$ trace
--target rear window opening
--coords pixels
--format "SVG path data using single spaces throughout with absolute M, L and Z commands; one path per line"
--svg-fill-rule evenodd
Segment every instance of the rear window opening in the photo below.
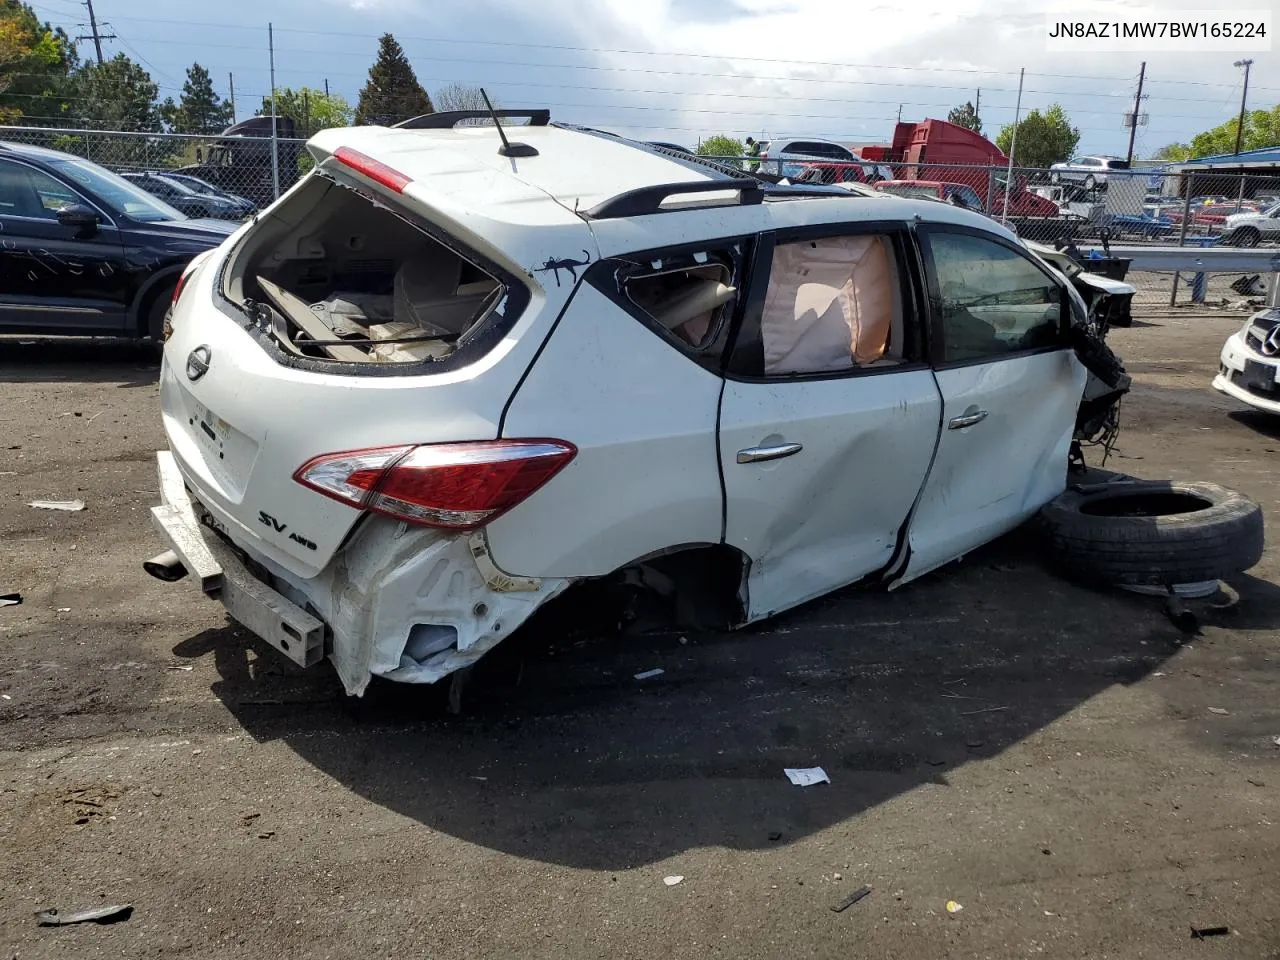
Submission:
M 704 264 L 663 264 L 654 272 L 628 277 L 623 284 L 623 292 L 635 305 L 664 329 L 689 346 L 698 347 L 709 341 L 717 332 L 720 318 L 725 314 L 724 307 L 734 301 L 737 291 L 732 284 L 731 266 L 727 263 L 710 260 Z
M 233 256 L 224 278 L 224 294 L 265 328 L 285 352 L 303 358 L 365 364 L 397 364 L 439 361 L 450 356 L 492 317 L 503 313 L 507 304 L 507 286 L 500 279 L 400 215 L 355 190 L 315 174 L 284 205 L 260 221 Z

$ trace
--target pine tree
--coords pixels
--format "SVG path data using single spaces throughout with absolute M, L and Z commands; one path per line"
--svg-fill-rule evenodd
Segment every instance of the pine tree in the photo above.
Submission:
M 170 97 L 160 108 L 161 115 L 173 132 L 209 134 L 221 132 L 232 120 L 232 110 L 230 102 L 222 102 L 215 90 L 208 70 L 195 62 L 188 70 L 180 101 L 176 105 Z
M 948 122 L 981 133 L 982 125 L 972 102 L 967 102 L 962 105 L 951 109 L 947 118 Z
M 434 112 L 430 98 L 418 81 L 401 45 L 388 33 L 380 37 L 378 57 L 370 69 L 368 80 L 361 91 L 356 109 L 355 120 L 357 124 L 389 125 L 417 116 Z

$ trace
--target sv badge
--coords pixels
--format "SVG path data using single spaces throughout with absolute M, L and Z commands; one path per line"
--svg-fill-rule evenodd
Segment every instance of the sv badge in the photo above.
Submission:
M 288 530 L 287 524 L 281 522 L 266 512 L 260 510 L 258 516 L 260 523 L 271 528 L 277 533 L 283 534 Z M 301 545 L 313 551 L 317 550 L 317 544 L 295 532 L 288 535 L 288 539 Z

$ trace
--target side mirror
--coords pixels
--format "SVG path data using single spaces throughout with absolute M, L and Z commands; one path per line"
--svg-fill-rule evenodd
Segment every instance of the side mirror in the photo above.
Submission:
M 57 212 L 57 220 L 64 226 L 91 233 L 97 229 L 101 222 L 101 218 L 96 211 L 84 204 L 73 203 L 62 207 Z

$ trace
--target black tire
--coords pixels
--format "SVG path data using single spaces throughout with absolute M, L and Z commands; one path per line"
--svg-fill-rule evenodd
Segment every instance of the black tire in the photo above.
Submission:
M 1234 246 L 1254 248 L 1259 244 L 1261 237 L 1260 232 L 1255 227 L 1245 226 L 1234 231 L 1229 238 L 1229 243 Z
M 176 279 L 173 283 L 162 283 L 159 289 L 152 295 L 144 306 L 140 316 L 145 319 L 145 323 L 140 332 L 148 338 L 158 343 L 163 342 L 165 323 L 176 283 Z
M 1093 175 L 1087 175 L 1083 182 L 1083 186 L 1086 191 L 1091 191 L 1096 188 L 1097 182 Z
M 1217 580 L 1247 570 L 1260 560 L 1265 542 L 1261 507 L 1241 494 L 1211 483 L 1129 481 L 1069 489 L 1042 509 L 1041 520 L 1048 534 L 1056 564 L 1066 576 L 1088 583 L 1156 586 Z

